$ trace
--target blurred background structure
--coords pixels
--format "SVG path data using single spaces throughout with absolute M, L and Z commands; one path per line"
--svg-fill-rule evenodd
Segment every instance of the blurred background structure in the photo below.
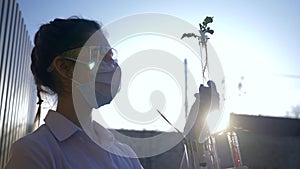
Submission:
M 230 142 L 228 138 L 228 132 L 232 131 L 236 134 L 238 142 L 238 147 L 240 152 L 240 156 L 243 166 L 246 166 L 250 169 L 298 169 L 300 166 L 299 156 L 300 152 L 300 119 L 275 117 L 257 116 L 238 114 L 231 113 L 230 118 L 230 124 L 228 129 L 214 134 L 210 137 L 214 140 L 214 145 L 215 152 L 210 152 L 206 150 L 205 154 L 208 155 L 214 154 L 217 158 L 219 169 L 230 169 L 234 168 L 234 157 L 231 151 Z M 179 169 L 181 160 L 183 155 L 183 144 L 179 143 L 167 152 L 151 157 L 145 158 L 141 158 L 140 160 L 145 169 Z M 122 130 L 117 130 L 121 133 L 125 135 L 138 138 L 142 138 L 154 136 L 161 132 L 155 131 L 144 131 Z M 148 147 L 155 148 L 157 143 L 154 142 Z M 170 134 L 169 140 L 170 139 L 174 138 L 171 136 L 179 133 L 174 132 Z M 206 160 L 207 164 L 211 163 L 210 159 L 207 155 Z M 202 169 L 212 169 L 207 166 Z M 144 147 L 139 147 L 143 149 Z

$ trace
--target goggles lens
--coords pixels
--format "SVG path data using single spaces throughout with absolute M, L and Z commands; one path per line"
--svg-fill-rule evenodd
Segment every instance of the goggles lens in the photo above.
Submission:
M 117 58 L 118 54 L 116 49 L 112 48 L 109 46 L 91 46 L 89 47 L 90 57 L 90 61 L 93 62 L 101 62 L 104 57 L 108 54 L 111 55 L 111 56 L 113 60 L 117 60 Z

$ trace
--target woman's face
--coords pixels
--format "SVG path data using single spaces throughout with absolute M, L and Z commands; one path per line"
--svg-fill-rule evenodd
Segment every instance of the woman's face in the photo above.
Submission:
M 81 92 L 84 97 L 90 99 L 91 97 L 94 98 L 97 103 L 97 107 L 95 104 L 91 104 L 93 108 L 97 108 L 103 105 L 110 103 L 118 91 L 119 89 L 121 78 L 121 71 L 118 65 L 114 59 L 114 50 L 111 48 L 109 43 L 101 31 L 98 31 L 89 39 L 77 58 L 77 62 L 81 61 L 87 63 L 95 63 L 94 67 L 89 67 L 83 64 L 75 64 L 74 74 L 73 78 L 81 84 L 87 86 L 88 83 L 89 89 L 85 89 Z M 87 92 L 87 90 L 92 90 L 92 92 Z

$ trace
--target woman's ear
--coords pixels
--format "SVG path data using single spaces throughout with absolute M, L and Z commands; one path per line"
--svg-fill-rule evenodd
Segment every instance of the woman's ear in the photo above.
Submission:
M 58 74 L 62 77 L 70 79 L 71 77 L 72 79 L 73 69 L 73 64 L 70 63 L 70 62 L 59 56 L 54 58 L 53 65 Z

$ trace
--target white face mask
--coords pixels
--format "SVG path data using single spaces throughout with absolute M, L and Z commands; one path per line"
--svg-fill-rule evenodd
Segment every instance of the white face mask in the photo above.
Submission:
M 119 90 L 121 81 L 121 70 L 119 66 L 116 62 L 110 62 L 108 63 L 104 61 L 102 61 L 96 74 L 95 77 L 94 81 L 91 81 L 87 83 L 81 84 L 77 86 L 78 89 L 84 97 L 85 99 L 92 108 L 98 108 L 106 104 L 109 104 L 115 96 Z

